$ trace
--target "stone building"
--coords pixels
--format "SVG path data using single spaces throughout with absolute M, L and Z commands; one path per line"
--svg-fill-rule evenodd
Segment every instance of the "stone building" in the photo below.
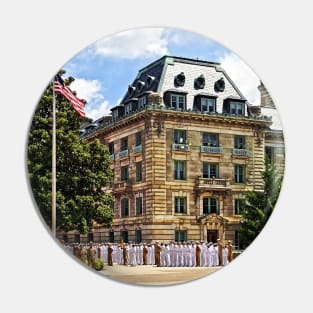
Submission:
M 242 194 L 248 190 L 263 190 L 262 176 L 266 147 L 274 147 L 277 143 L 277 139 L 270 130 L 271 118 L 263 115 L 259 107 L 250 105 L 219 63 L 176 57 L 165 56 L 140 70 L 130 85 L 120 104 L 111 109 L 112 115 L 104 117 L 84 127 L 81 136 L 87 140 L 99 138 L 101 142 L 107 145 L 110 152 L 114 174 L 114 184 L 106 190 L 114 195 L 114 222 L 111 228 L 95 227 L 93 233 L 87 239 L 116 242 L 121 240 L 139 242 L 182 240 L 195 240 L 214 241 L 218 238 L 232 241 L 239 247 L 238 231 L 241 219 L 240 211 Z

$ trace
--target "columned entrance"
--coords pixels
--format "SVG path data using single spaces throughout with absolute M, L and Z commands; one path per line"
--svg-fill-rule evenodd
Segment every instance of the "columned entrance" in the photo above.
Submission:
M 207 230 L 207 242 L 209 242 L 216 243 L 218 238 L 218 230 Z

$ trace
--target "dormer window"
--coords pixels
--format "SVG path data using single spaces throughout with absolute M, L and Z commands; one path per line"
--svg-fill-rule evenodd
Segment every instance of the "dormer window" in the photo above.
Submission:
M 245 115 L 245 100 L 233 98 L 229 97 L 224 100 L 223 107 L 223 113 L 242 116 Z
M 205 77 L 202 75 L 201 75 L 195 79 L 194 84 L 194 88 L 197 89 L 203 89 L 205 86 Z
M 144 108 L 146 105 L 147 100 L 147 96 L 142 96 L 144 97 L 140 97 L 138 100 L 138 105 L 139 109 Z
M 124 105 L 125 109 L 125 115 L 127 115 L 131 113 L 132 111 L 132 103 L 130 103 L 132 102 L 128 103 Z
M 137 87 L 131 86 L 129 84 L 128 89 L 128 96 L 130 96 L 135 92 L 136 88 Z
M 174 84 L 177 88 L 178 85 L 179 87 L 184 86 L 185 82 L 185 75 L 182 71 L 181 73 L 175 76 L 174 80 Z
M 232 101 L 230 101 L 230 113 L 236 115 L 244 115 L 244 103 L 240 102 Z
M 214 83 L 214 88 L 215 92 L 223 92 L 225 88 L 225 82 L 222 76 L 221 78 Z
M 179 108 L 183 110 L 185 110 L 186 105 L 185 101 L 186 99 L 185 95 L 183 95 L 171 94 L 171 100 L 170 107 L 175 109 Z
M 147 87 L 150 87 L 153 82 L 155 79 L 155 77 L 150 75 L 148 75 L 146 80 L 147 82 Z
M 168 107 L 174 109 L 186 110 L 186 96 L 187 92 L 181 91 L 179 91 L 175 89 L 169 89 L 171 90 L 167 90 L 164 94 L 164 104 Z
M 201 111 L 203 113 L 212 113 L 216 112 L 216 96 L 206 93 L 202 92 L 204 93 L 197 94 L 194 99 L 194 105 L 193 110 L 197 111 Z
M 201 112 L 215 112 L 216 110 L 216 98 L 207 98 L 201 97 L 200 104 L 201 108 Z
M 140 79 L 137 83 L 137 91 L 140 92 L 142 91 L 145 85 L 146 84 L 142 81 Z

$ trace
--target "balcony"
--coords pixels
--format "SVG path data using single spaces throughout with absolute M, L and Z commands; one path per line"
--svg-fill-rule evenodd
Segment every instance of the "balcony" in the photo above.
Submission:
M 115 159 L 115 155 L 113 154 L 112 153 L 109 157 L 111 161 L 114 161 Z
M 206 153 L 221 154 L 223 151 L 222 147 L 208 146 L 201 146 L 201 153 Z
M 135 153 L 141 153 L 142 151 L 142 145 L 137 145 L 139 146 L 134 146 L 132 150 L 134 154 Z
M 172 146 L 172 150 L 181 151 L 190 151 L 189 145 L 187 144 L 177 144 L 173 143 Z
M 231 189 L 230 186 L 229 179 L 211 178 L 207 178 L 199 177 L 197 178 L 196 179 L 196 188 L 202 190 L 208 190 L 206 189 L 215 190 L 224 190 Z
M 234 148 L 232 152 L 232 155 L 240 156 L 244 156 L 248 157 L 250 155 L 250 151 L 245 149 L 240 149 Z
M 116 183 L 113 184 L 113 188 L 112 193 L 114 194 L 118 193 L 122 193 L 130 190 L 131 188 L 131 182 L 129 181 L 124 181 Z
M 121 158 L 128 157 L 129 153 L 128 149 L 124 150 L 118 153 L 119 158 Z

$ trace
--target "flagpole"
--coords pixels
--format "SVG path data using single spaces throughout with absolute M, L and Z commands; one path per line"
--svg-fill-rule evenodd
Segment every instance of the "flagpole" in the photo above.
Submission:
M 52 209 L 51 224 L 51 228 L 53 236 L 56 237 L 56 102 L 55 98 L 54 81 L 53 82 L 53 95 L 52 116 L 53 120 L 52 131 Z

